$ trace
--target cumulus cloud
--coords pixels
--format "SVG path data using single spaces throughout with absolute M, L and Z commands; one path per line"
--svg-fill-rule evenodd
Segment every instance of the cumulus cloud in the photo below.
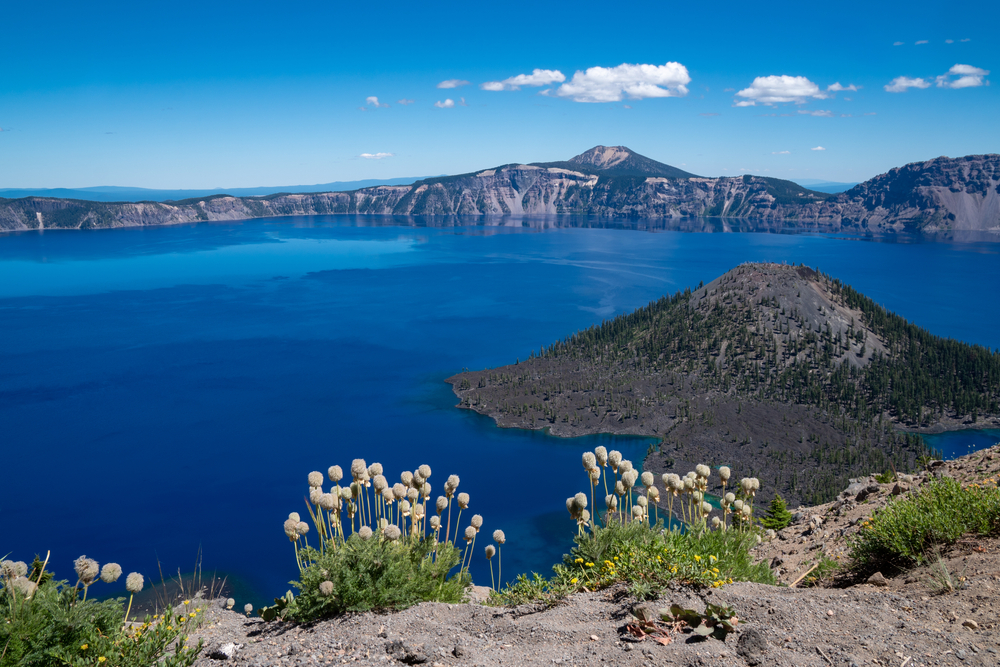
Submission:
M 366 104 L 373 107 L 378 108 L 388 108 L 390 105 L 387 103 L 380 103 L 378 97 L 374 96 L 370 96 L 366 98 Z
M 754 106 L 758 103 L 769 105 L 780 103 L 792 103 L 801 104 L 806 102 L 810 99 L 824 99 L 828 96 L 823 93 L 815 83 L 803 76 L 773 75 L 764 77 L 756 77 L 750 86 L 736 93 L 736 96 L 745 99 L 735 102 L 738 107 Z
M 564 83 L 555 90 L 554 95 L 570 98 L 574 101 L 587 103 L 618 102 L 624 98 L 635 99 L 673 97 L 681 97 L 688 93 L 687 85 L 691 80 L 687 68 L 680 63 L 669 62 L 663 65 L 641 64 L 622 64 L 613 68 L 599 67 L 591 67 L 584 71 L 577 71 L 569 82 Z
M 936 77 L 936 83 L 938 87 L 957 89 L 989 85 L 985 78 L 990 72 L 986 70 L 968 65 L 957 64 L 948 70 L 947 74 Z
M 810 149 L 812 151 L 824 151 L 827 149 L 821 146 L 818 146 Z
M 883 87 L 887 92 L 898 93 L 904 92 L 910 88 L 924 89 L 930 87 L 930 83 L 922 78 L 912 78 L 901 76 L 895 78 L 888 84 Z
M 439 101 L 435 102 L 434 106 L 438 108 L 452 108 L 455 106 L 455 102 L 449 98 L 443 101 Z
M 393 153 L 383 152 L 377 153 L 363 153 L 358 156 L 365 159 L 379 160 L 395 156 Z
M 531 74 L 521 74 L 499 81 L 486 82 L 480 85 L 481 89 L 489 91 L 499 91 L 518 90 L 523 86 L 539 87 L 564 82 L 566 78 L 564 74 L 558 70 L 552 70 L 534 69 Z
M 451 79 L 449 80 L 444 80 L 437 84 L 437 88 L 442 89 L 451 89 L 456 88 L 467 85 L 471 82 L 459 79 Z
M 790 151 L 786 150 L 782 151 L 778 151 L 770 153 L 773 155 L 785 155 L 790 154 Z
M 846 86 L 841 85 L 838 81 L 836 83 L 829 85 L 826 90 L 830 92 L 834 92 L 849 91 L 855 92 L 859 90 L 859 87 L 853 84 Z
M 834 115 L 832 111 L 828 110 L 799 110 L 797 114 L 804 115 L 808 115 L 818 117 L 833 117 Z

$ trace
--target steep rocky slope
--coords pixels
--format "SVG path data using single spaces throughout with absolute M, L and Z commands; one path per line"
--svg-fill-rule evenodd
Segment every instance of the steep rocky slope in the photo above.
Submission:
M 469 174 L 418 181 L 410 186 L 381 186 L 342 193 L 289 194 L 260 197 L 217 197 L 168 203 L 103 203 L 33 197 L 12 200 L 0 199 L 0 230 L 137 226 L 274 216 L 352 213 L 435 216 L 463 215 L 486 216 L 576 214 L 614 218 L 674 219 L 714 217 L 741 222 L 742 229 L 767 229 L 791 227 L 870 232 L 909 230 L 931 232 L 963 230 L 1000 230 L 1000 154 L 938 159 L 897 168 L 837 196 L 811 191 L 789 181 L 757 176 L 702 178 L 642 156 L 624 147 L 598 146 L 565 162 L 506 165 Z

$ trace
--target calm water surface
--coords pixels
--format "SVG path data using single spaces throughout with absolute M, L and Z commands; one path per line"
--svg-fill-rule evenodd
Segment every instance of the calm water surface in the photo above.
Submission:
M 383 463 L 392 482 L 401 470 L 429 463 L 436 495 L 448 474 L 459 474 L 488 535 L 497 527 L 505 529 L 504 579 L 529 570 L 546 571 L 570 545 L 574 527 L 564 510 L 564 498 L 587 487 L 579 455 L 600 443 L 641 461 L 650 439 L 603 436 L 565 440 L 534 432 L 497 429 L 489 419 L 453 408 L 456 400 L 443 379 L 460 370 L 506 364 L 577 330 L 725 272 L 743 261 L 783 261 L 817 266 L 934 333 L 1000 348 L 1000 310 L 992 307 L 1000 281 L 1000 243 L 938 243 L 858 240 L 825 235 L 695 234 L 595 228 L 413 227 L 409 221 L 337 216 L 141 229 L 34 233 L 0 236 L 0 551 L 26 560 L 51 548 L 56 575 L 70 577 L 72 560 L 81 553 L 153 576 L 158 558 L 167 570 L 188 569 L 201 545 L 207 565 L 239 578 L 253 603 L 284 592 L 297 572 L 280 525 L 289 511 L 302 511 L 307 472 L 360 458 Z M 930 443 L 947 452 L 994 443 L 1000 433 L 970 436 L 952 446 L 945 436 Z M 477 582 L 488 582 L 482 543 L 472 571 Z

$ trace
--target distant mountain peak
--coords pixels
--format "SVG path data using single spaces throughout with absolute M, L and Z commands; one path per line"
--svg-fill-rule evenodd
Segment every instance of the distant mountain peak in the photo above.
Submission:
M 585 152 L 570 159 L 569 162 L 579 164 L 583 164 L 605 169 L 613 167 L 622 163 L 634 156 L 642 157 L 635 153 L 625 146 L 611 146 L 611 147 L 599 145 L 592 148 Z
M 696 175 L 643 156 L 624 146 L 608 146 L 598 145 L 568 160 L 566 164 L 587 168 L 600 173 L 605 173 L 609 176 L 653 177 L 676 178 L 690 178 Z

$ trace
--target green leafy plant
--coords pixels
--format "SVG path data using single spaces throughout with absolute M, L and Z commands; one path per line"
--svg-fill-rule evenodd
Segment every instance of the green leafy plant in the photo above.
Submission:
M 835 560 L 825 554 L 821 554 L 815 568 L 806 575 L 798 585 L 801 587 L 813 587 L 832 576 L 841 569 L 841 565 Z
M 895 480 L 896 477 L 894 473 L 890 471 L 885 472 L 876 474 L 874 476 L 875 481 L 881 484 L 887 484 Z
M 676 622 L 683 622 L 694 634 L 704 638 L 713 637 L 724 642 L 729 632 L 734 632 L 738 622 L 738 618 L 733 610 L 729 608 L 708 603 L 704 613 L 699 613 L 693 610 L 683 608 L 675 604 L 671 606 L 668 613 L 661 612 L 663 620 L 670 620 Z
M 786 527 L 791 523 L 792 516 L 787 507 L 786 501 L 779 494 L 771 501 L 765 515 L 759 520 L 765 529 L 780 530 Z
M 850 551 L 852 569 L 859 574 L 867 574 L 888 567 L 907 567 L 928 561 L 928 552 L 935 546 L 951 544 L 966 534 L 994 534 L 1000 531 L 1000 491 L 992 479 L 962 487 L 955 479 L 943 478 L 932 483 L 907 497 L 894 500 L 861 524 L 861 528 L 852 541 Z

